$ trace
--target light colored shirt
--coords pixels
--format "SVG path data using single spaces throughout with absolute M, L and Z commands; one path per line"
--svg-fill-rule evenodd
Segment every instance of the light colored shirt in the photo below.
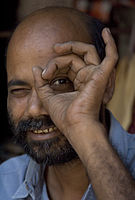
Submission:
M 47 193 L 46 184 L 44 180 L 44 176 L 45 164 L 44 165 L 40 165 L 38 164 L 27 155 L 26 154 L 24 155 L 9 159 L 0 165 L 0 200 L 19 200 L 23 199 L 32 200 L 49 200 L 48 194 Z M 109 138 L 111 145 L 112 143 L 113 148 L 115 148 L 123 162 L 130 172 L 135 179 L 135 135 L 127 133 L 120 125 L 116 119 L 111 115 L 111 125 L 109 134 Z M 90 184 L 82 198 L 82 200 L 96 200 L 91 184 Z

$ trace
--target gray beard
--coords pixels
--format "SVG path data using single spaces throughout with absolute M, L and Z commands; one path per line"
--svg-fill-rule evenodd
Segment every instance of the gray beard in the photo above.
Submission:
M 46 164 L 50 166 L 53 165 L 58 165 L 66 163 L 73 160 L 73 159 L 78 158 L 77 154 L 67 140 L 66 140 L 64 136 L 63 137 L 59 136 L 61 137 L 57 137 L 43 141 L 32 141 L 23 145 L 23 147 L 26 153 L 32 157 L 37 163 L 48 163 Z M 61 143 L 63 144 L 60 144 Z
M 36 119 L 30 119 L 33 120 L 32 123 L 28 123 L 29 120 L 21 121 L 19 122 L 17 126 L 15 126 L 15 124 L 13 120 L 13 118 L 9 113 L 9 121 L 14 137 L 15 142 L 21 145 L 26 153 L 32 157 L 36 162 L 40 164 L 45 163 L 49 166 L 54 165 L 60 165 L 71 161 L 75 159 L 78 159 L 78 155 L 77 154 L 72 147 L 66 138 L 63 134 L 60 134 L 60 135 L 50 139 L 42 141 L 31 141 L 27 139 L 27 130 L 29 130 L 32 128 L 31 124 L 34 124 L 34 128 L 35 126 L 37 129 L 37 126 L 42 126 L 40 119 L 38 119 L 36 124 Z M 43 118 L 41 119 L 42 121 L 43 119 Z

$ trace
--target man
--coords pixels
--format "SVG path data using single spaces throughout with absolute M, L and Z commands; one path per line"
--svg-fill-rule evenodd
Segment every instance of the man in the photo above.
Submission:
M 0 190 L 1 198 L 5 200 L 13 199 L 76 200 L 82 199 L 103 200 L 131 200 L 135 199 L 135 182 L 132 177 L 135 177 L 135 136 L 131 136 L 125 132 L 111 114 L 105 111 L 105 104 L 111 99 L 114 86 L 114 68 L 117 61 L 117 50 L 109 29 L 104 27 L 100 22 L 72 9 L 66 8 L 47 8 L 36 12 L 27 17 L 16 29 L 9 43 L 7 54 L 8 96 L 8 109 L 10 120 L 16 139 L 24 148 L 28 155 L 19 156 L 6 162 L 1 165 L 0 174 L 1 185 Z

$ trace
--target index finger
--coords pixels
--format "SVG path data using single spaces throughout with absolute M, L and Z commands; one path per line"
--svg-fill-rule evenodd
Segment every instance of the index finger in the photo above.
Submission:
M 74 53 L 80 56 L 84 56 L 84 60 L 86 64 L 91 64 L 98 65 L 100 63 L 100 59 L 96 50 L 95 46 L 93 44 L 83 43 L 85 42 L 73 41 L 68 41 L 70 42 L 59 43 L 55 44 L 54 47 L 54 51 L 57 53 L 63 54 L 66 53 Z

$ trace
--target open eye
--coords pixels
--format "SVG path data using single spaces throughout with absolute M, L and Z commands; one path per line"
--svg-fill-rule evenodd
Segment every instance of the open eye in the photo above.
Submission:
M 58 78 L 60 79 L 53 80 L 53 85 L 58 85 L 56 86 L 63 84 L 68 84 L 69 83 L 69 79 L 65 78 Z
M 73 83 L 68 79 L 70 78 L 64 77 L 57 77 L 50 82 L 50 87 L 54 90 L 64 92 L 70 92 L 74 90 L 74 88 Z

